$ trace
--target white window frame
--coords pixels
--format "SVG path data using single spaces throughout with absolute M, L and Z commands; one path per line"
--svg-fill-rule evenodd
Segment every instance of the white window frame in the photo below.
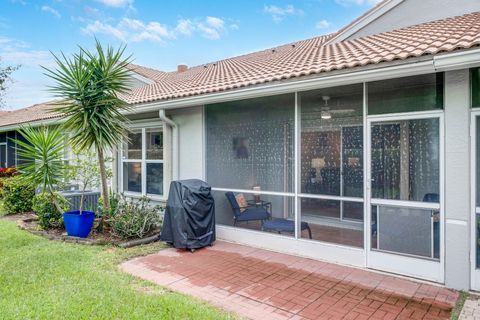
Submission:
M 476 261 L 477 249 L 477 213 L 480 213 L 480 207 L 477 207 L 476 202 L 477 181 L 476 177 L 477 173 L 477 169 L 476 165 L 477 159 L 477 150 L 476 145 L 477 141 L 476 130 L 478 129 L 476 121 L 477 117 L 480 117 L 480 108 L 471 108 L 470 133 L 470 138 L 471 150 L 470 154 L 471 158 L 470 160 L 471 176 L 471 199 L 470 197 L 471 204 L 471 223 L 470 230 L 471 234 L 470 261 L 471 274 L 470 285 L 472 290 L 480 290 L 480 268 L 477 268 Z
M 167 198 L 165 193 L 167 184 L 166 182 L 165 167 L 165 130 L 163 123 L 155 124 L 143 125 L 139 124 L 132 126 L 132 132 L 140 132 L 142 144 L 141 149 L 141 159 L 124 159 L 124 149 L 125 143 L 122 143 L 122 146 L 119 151 L 119 187 L 122 193 L 129 197 L 136 198 L 146 196 L 153 200 L 163 201 Z M 147 193 L 147 164 L 154 164 L 160 162 L 163 166 L 163 194 L 160 195 Z M 136 192 L 124 190 L 124 163 L 141 163 L 141 192 Z M 164 149 L 163 159 L 159 159 L 155 160 L 151 159 L 147 159 L 146 150 L 147 145 L 146 140 L 147 130 L 151 129 L 154 129 L 162 132 L 162 145 Z

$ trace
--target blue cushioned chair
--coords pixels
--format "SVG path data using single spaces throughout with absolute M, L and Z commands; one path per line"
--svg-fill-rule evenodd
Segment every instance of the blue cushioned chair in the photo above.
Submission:
M 258 221 L 258 220 L 262 221 L 269 219 L 270 215 L 268 211 L 263 207 L 250 206 L 243 208 L 239 206 L 237 201 L 233 192 L 226 192 L 225 195 L 229 202 L 233 212 L 234 216 L 234 227 L 237 222 L 248 221 Z M 243 212 L 239 209 L 245 209 Z
M 295 223 L 293 220 L 281 219 L 272 219 L 274 220 L 269 220 L 264 222 L 262 229 L 262 230 L 267 231 L 273 231 L 278 233 L 281 234 L 282 232 L 293 233 L 295 232 Z M 301 231 L 306 230 L 308 231 L 309 238 L 312 239 L 312 233 L 308 223 L 306 222 L 301 222 Z

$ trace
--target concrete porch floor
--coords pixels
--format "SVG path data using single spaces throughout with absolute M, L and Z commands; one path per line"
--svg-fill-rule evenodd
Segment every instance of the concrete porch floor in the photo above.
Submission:
M 170 248 L 155 254 L 130 260 L 120 265 L 123 271 L 166 287 L 207 301 L 214 305 L 236 313 L 243 317 L 254 319 L 425 319 L 448 319 L 458 297 L 458 292 L 437 286 L 412 281 L 396 277 L 309 259 L 221 241 L 217 241 L 214 246 L 199 250 L 194 253 Z

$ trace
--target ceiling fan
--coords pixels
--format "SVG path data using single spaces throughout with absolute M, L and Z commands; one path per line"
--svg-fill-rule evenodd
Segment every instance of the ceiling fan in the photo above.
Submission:
M 355 110 L 353 109 L 347 109 L 333 110 L 329 107 L 328 103 L 331 98 L 330 96 L 326 95 L 322 96 L 322 98 L 324 102 L 324 106 L 322 106 L 320 110 L 321 112 L 321 119 L 328 120 L 332 118 L 332 114 L 336 114 L 349 113 L 355 112 Z

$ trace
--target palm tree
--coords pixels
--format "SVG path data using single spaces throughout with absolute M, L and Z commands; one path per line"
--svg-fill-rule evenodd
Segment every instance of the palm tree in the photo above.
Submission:
M 98 156 L 102 190 L 103 203 L 107 212 L 109 208 L 107 173 L 105 165 L 105 154 L 110 150 L 114 150 L 127 137 L 128 127 L 128 121 L 123 112 L 129 107 L 118 96 L 128 91 L 128 83 L 129 73 L 127 66 L 131 57 L 123 58 L 125 46 L 121 46 L 116 50 L 109 46 L 105 50 L 97 39 L 95 49 L 94 53 L 81 47 L 79 53 L 74 54 L 70 57 L 66 57 L 63 53 L 59 56 L 53 55 L 57 65 L 55 69 L 44 68 L 47 76 L 53 79 L 55 84 L 49 88 L 54 95 L 62 100 L 52 111 L 62 113 L 64 117 L 63 127 L 70 135 L 70 143 L 79 150 L 88 151 L 94 148 Z

